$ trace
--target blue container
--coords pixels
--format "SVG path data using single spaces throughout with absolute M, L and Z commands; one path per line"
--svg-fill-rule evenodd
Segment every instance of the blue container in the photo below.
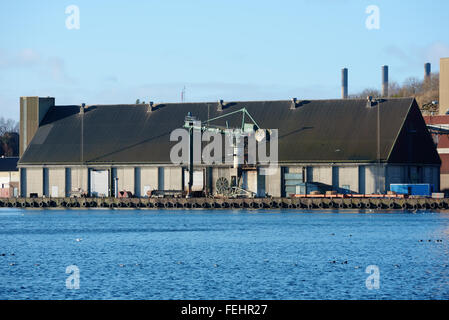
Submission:
M 433 185 L 431 184 L 391 184 L 390 186 L 390 190 L 398 194 L 402 194 L 420 196 L 431 196 L 431 195 L 433 191 Z
M 288 196 L 291 194 L 309 194 L 313 191 L 319 191 L 319 189 L 317 185 L 312 183 L 306 183 L 302 182 L 295 185 L 286 185 L 285 188 L 286 195 Z
M 303 174 L 301 173 L 285 173 L 284 176 L 285 180 L 300 180 L 302 183 L 303 178 Z

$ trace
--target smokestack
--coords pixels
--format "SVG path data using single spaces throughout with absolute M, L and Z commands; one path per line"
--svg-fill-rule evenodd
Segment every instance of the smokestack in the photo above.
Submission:
M 425 63 L 424 66 L 424 80 L 425 82 L 429 82 L 431 77 L 431 64 L 429 63 Z
M 343 68 L 342 71 L 342 88 L 341 86 L 342 92 L 342 99 L 347 99 L 348 97 L 348 70 L 347 68 Z
M 386 65 L 382 66 L 382 97 L 388 97 L 388 67 L 389 66 Z

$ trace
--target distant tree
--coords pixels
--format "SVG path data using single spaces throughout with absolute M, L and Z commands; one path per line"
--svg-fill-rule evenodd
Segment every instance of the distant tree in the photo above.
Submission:
M 388 92 L 389 92 L 390 97 L 399 97 L 400 93 L 401 87 L 397 82 L 393 81 L 391 82 L 389 82 Z
M 431 81 L 423 81 L 422 90 L 421 94 L 416 95 L 416 99 L 418 103 L 422 109 L 427 110 L 428 108 L 428 113 L 438 112 L 439 88 L 439 74 L 432 74 L 430 80 Z
M 402 89 L 403 91 L 402 96 L 413 96 L 421 92 L 423 87 L 422 83 L 423 82 L 418 79 L 414 77 L 408 77 L 404 82 Z
M 137 99 L 135 103 L 136 104 L 140 104 L 140 99 Z
M 423 113 L 431 113 L 438 112 L 439 86 L 439 73 L 432 73 L 429 81 L 420 80 L 414 77 L 409 77 L 400 85 L 396 82 L 393 81 L 389 83 L 389 97 L 393 98 L 408 97 L 414 97 L 416 100 Z M 351 98 L 366 98 L 367 96 L 380 97 L 381 95 L 379 91 L 375 89 L 368 88 L 357 94 L 351 96 Z
M 18 156 L 19 154 L 19 137 L 18 133 L 14 132 L 7 132 L 0 137 L 0 156 L 11 157 Z
M 0 117 L 0 156 L 18 156 L 19 148 L 19 122 L 12 119 L 5 119 L 4 117 Z
M 8 132 L 12 132 L 19 133 L 19 122 L 12 119 L 5 119 L 4 117 L 0 117 L 0 136 L 2 136 L 6 133 Z

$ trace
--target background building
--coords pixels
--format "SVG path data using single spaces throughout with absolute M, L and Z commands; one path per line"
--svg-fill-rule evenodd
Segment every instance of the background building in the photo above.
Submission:
M 18 157 L 0 157 L 0 198 L 17 197 L 19 193 L 19 171 L 17 167 L 17 163 L 19 159 Z
M 448 195 L 449 195 L 449 115 L 446 114 L 449 109 L 449 58 L 440 58 L 439 102 L 439 115 L 434 115 L 424 116 L 425 121 L 429 129 L 433 136 L 434 142 L 436 146 L 442 162 L 440 173 L 441 173 L 440 181 L 441 185 L 441 191 Z

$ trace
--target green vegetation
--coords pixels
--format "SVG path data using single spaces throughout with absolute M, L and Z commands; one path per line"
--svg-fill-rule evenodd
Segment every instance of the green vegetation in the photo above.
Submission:
M 145 104 L 145 101 L 142 101 L 141 103 L 140 99 L 137 99 L 135 103 L 136 105 L 139 104 Z

